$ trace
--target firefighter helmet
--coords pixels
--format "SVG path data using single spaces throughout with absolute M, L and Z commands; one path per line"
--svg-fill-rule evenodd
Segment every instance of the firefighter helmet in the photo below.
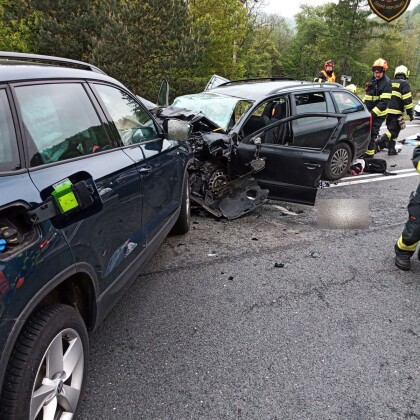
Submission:
M 355 93 L 356 93 L 357 88 L 356 85 L 352 84 L 348 85 L 346 87 L 350 92 Z
M 381 58 L 378 59 L 374 61 L 372 68 L 372 71 L 381 71 L 385 72 L 388 68 L 388 66 L 387 61 Z
M 334 65 L 335 65 L 333 60 L 329 59 L 331 60 L 327 60 L 324 64 L 324 68 L 326 68 L 328 66 L 334 67 Z
M 396 67 L 394 75 L 394 77 L 398 75 L 404 75 L 406 79 L 408 77 L 410 73 L 406 66 L 402 65 L 401 65 L 397 67 Z

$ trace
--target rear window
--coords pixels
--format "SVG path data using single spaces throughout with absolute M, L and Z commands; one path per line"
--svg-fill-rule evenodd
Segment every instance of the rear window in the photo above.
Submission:
M 363 111 L 365 107 L 361 104 L 360 100 L 350 93 L 346 92 L 331 92 L 336 102 L 340 112 L 345 114 L 346 113 L 350 113 L 354 112 Z
M 18 156 L 17 142 L 13 122 L 12 116 L 6 92 L 3 88 L 0 92 L 0 171 L 10 171 L 19 168 L 20 164 Z
M 16 88 L 16 93 L 23 120 L 29 155 L 31 167 L 87 155 L 117 146 L 111 143 L 87 94 L 82 85 L 77 83 L 68 83 L 66 84 L 53 84 L 22 86 Z

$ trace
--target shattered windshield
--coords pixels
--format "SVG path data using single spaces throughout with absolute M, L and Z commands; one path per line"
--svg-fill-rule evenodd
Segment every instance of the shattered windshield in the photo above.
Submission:
M 239 120 L 246 111 L 252 105 L 252 101 L 245 101 L 238 98 L 225 96 L 212 93 L 205 92 L 203 93 L 181 96 L 175 99 L 172 105 L 178 107 L 185 108 L 193 111 L 200 112 L 213 122 L 226 131 L 232 128 Z

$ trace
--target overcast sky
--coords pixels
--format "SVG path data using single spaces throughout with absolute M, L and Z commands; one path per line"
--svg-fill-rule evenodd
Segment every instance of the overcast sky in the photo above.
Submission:
M 331 2 L 338 3 L 338 0 L 280 0 L 263 0 L 267 5 L 263 10 L 269 13 L 275 13 L 281 16 L 286 17 L 292 17 L 300 11 L 300 5 L 305 4 L 312 6 L 317 6 Z M 412 9 L 418 4 L 420 0 L 411 0 L 408 10 Z

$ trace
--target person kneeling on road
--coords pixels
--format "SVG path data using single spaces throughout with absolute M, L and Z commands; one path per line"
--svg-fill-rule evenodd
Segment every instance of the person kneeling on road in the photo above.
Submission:
M 388 148 L 388 155 L 396 155 L 398 154 L 395 147 L 396 142 L 401 130 L 405 128 L 405 124 L 403 115 L 405 111 L 411 122 L 413 119 L 413 109 L 412 94 L 410 86 L 407 80 L 409 75 L 409 71 L 406 66 L 400 65 L 395 70 L 394 77 L 391 81 L 392 87 L 392 94 L 391 99 L 388 105 L 386 124 L 388 130 L 382 135 L 377 143 L 378 149 Z
M 417 245 L 420 240 L 420 182 L 416 192 L 411 194 L 410 200 L 407 208 L 409 215 L 408 221 L 406 223 L 403 231 L 395 246 L 395 263 L 398 268 L 405 271 L 409 271 L 411 268 L 410 260 L 416 250 Z M 420 175 L 420 141 L 417 146 L 414 150 L 412 161 L 414 166 Z M 420 261 L 420 248 L 417 257 Z

